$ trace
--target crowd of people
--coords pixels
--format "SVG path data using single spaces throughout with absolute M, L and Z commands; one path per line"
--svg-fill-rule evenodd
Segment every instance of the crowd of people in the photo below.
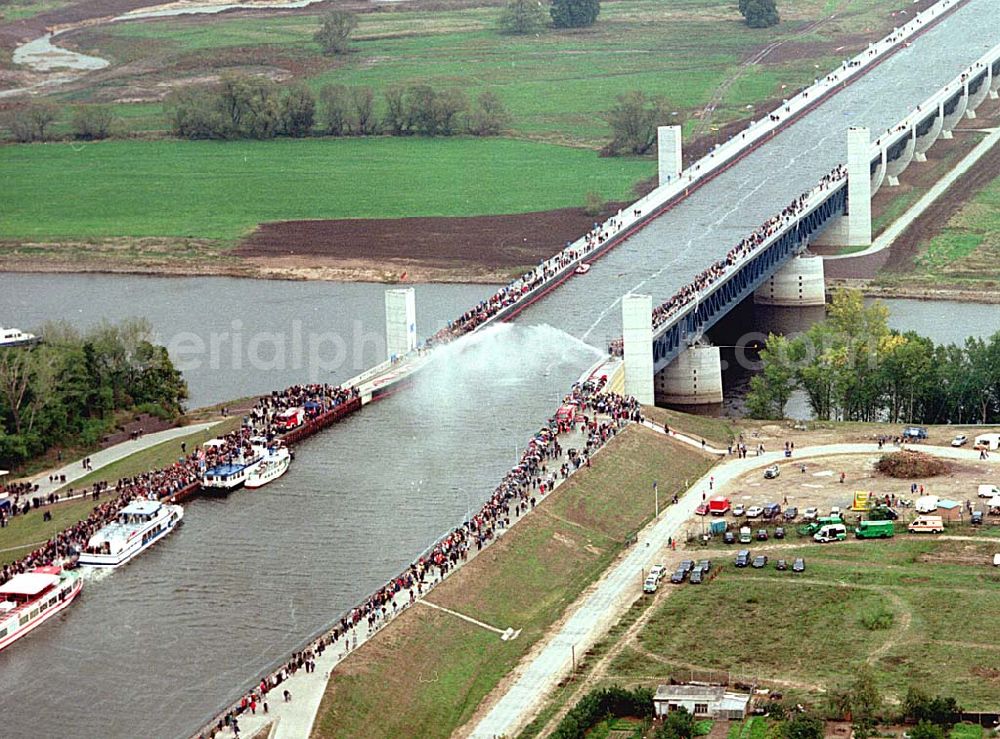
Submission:
M 603 391 L 607 378 L 575 384 L 563 401 L 563 407 L 572 405 L 577 411 L 570 420 L 553 418 L 533 436 L 517 463 L 504 477 L 478 512 L 438 541 L 426 552 L 362 603 L 343 616 L 335 627 L 292 656 L 285 665 L 265 677 L 214 723 L 203 737 L 216 735 L 226 728 L 238 727 L 239 717 L 249 711 L 255 713 L 258 705 L 267 713 L 267 695 L 301 669 L 315 669 L 315 658 L 331 647 L 341 648 L 345 654 L 358 646 L 358 630 L 369 636 L 467 559 L 473 551 L 479 552 L 521 516 L 529 511 L 562 480 L 581 467 L 589 466 L 592 455 L 630 422 L 642 420 L 640 404 L 634 399 Z M 581 448 L 564 449 L 559 437 L 576 432 L 584 434 Z M 285 700 L 292 698 L 286 689 Z
M 43 565 L 57 564 L 72 565 L 93 534 L 117 518 L 118 512 L 131 501 L 141 498 L 159 500 L 173 496 L 200 482 L 206 469 L 231 462 L 250 451 L 250 439 L 256 435 L 266 436 L 269 443 L 279 435 L 273 419 L 283 410 L 292 407 L 304 407 L 306 420 L 310 420 L 358 396 L 357 388 L 344 388 L 328 385 L 296 385 L 260 398 L 249 412 L 240 428 L 189 452 L 183 443 L 179 459 L 167 467 L 118 480 L 113 486 L 107 482 L 96 482 L 85 491 L 74 491 L 70 488 L 65 498 L 77 497 L 84 492 L 95 501 L 110 496 L 91 511 L 87 518 L 60 532 L 22 558 L 6 565 L 0 571 L 0 584 L 7 582 L 13 576 Z M 6 526 L 14 513 L 26 515 L 42 504 L 58 502 L 59 494 L 53 493 L 31 500 L 25 499 L 33 492 L 38 492 L 38 486 L 30 482 L 18 482 L 7 485 L 4 489 L 13 505 L 0 507 L 0 525 Z M 84 464 L 84 469 L 93 469 L 89 464 Z

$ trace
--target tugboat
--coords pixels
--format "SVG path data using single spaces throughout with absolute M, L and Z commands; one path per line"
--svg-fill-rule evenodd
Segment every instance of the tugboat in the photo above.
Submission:
M 267 440 L 261 437 L 254 437 L 249 440 L 249 450 L 245 449 L 231 457 L 227 463 L 217 465 L 203 472 L 202 485 L 206 492 L 215 492 L 219 494 L 224 494 L 243 486 L 251 474 L 253 474 L 263 462 L 267 453 Z M 222 444 L 221 440 L 211 440 L 204 445 Z
M 119 512 L 117 520 L 103 527 L 91 537 L 78 560 L 80 566 L 115 568 L 126 563 L 176 528 L 183 518 L 183 506 L 172 504 L 167 505 L 155 500 L 139 499 L 131 502 Z
M 290 465 L 291 459 L 290 449 L 282 446 L 269 448 L 262 462 L 251 471 L 247 476 L 245 483 L 246 489 L 254 489 L 259 488 L 280 477 L 286 472 Z
M 42 566 L 16 576 L 0 587 L 0 651 L 70 605 L 82 589 L 82 580 L 77 574 L 63 571 L 60 566 Z

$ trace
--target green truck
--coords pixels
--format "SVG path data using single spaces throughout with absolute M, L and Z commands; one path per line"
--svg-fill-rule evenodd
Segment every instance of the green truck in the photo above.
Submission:
M 816 533 L 825 526 L 830 525 L 843 523 L 842 517 L 836 516 L 821 517 L 810 523 L 799 528 L 799 533 L 804 536 L 810 536 Z
M 883 538 L 888 538 L 894 536 L 894 522 L 890 520 L 886 521 L 878 520 L 865 520 L 860 522 L 858 526 L 854 531 L 856 537 L 860 539 Z

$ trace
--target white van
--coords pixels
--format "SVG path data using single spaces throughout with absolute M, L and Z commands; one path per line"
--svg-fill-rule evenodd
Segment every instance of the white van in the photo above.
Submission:
M 976 449 L 986 449 L 992 451 L 994 451 L 1000 448 L 1000 434 L 996 433 L 988 433 L 979 435 L 975 438 L 974 447 Z
M 938 496 L 928 495 L 917 499 L 915 503 L 915 509 L 917 513 L 930 513 L 937 510 L 939 500 Z
M 992 498 L 996 496 L 1000 496 L 1000 487 L 988 484 L 980 484 L 977 491 L 978 497 L 985 498 Z
M 814 541 L 821 543 L 825 543 L 845 540 L 847 536 L 847 530 L 845 524 L 827 524 L 822 527 L 814 535 Z
M 944 524 L 941 516 L 931 516 L 923 515 L 918 517 L 908 525 L 908 531 L 915 533 L 942 533 L 944 530 Z

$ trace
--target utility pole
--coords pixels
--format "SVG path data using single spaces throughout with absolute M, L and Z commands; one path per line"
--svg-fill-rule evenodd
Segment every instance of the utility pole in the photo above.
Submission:
M 655 505 L 654 510 L 654 518 L 658 517 L 658 484 L 656 480 L 654 480 L 653 485 Z

